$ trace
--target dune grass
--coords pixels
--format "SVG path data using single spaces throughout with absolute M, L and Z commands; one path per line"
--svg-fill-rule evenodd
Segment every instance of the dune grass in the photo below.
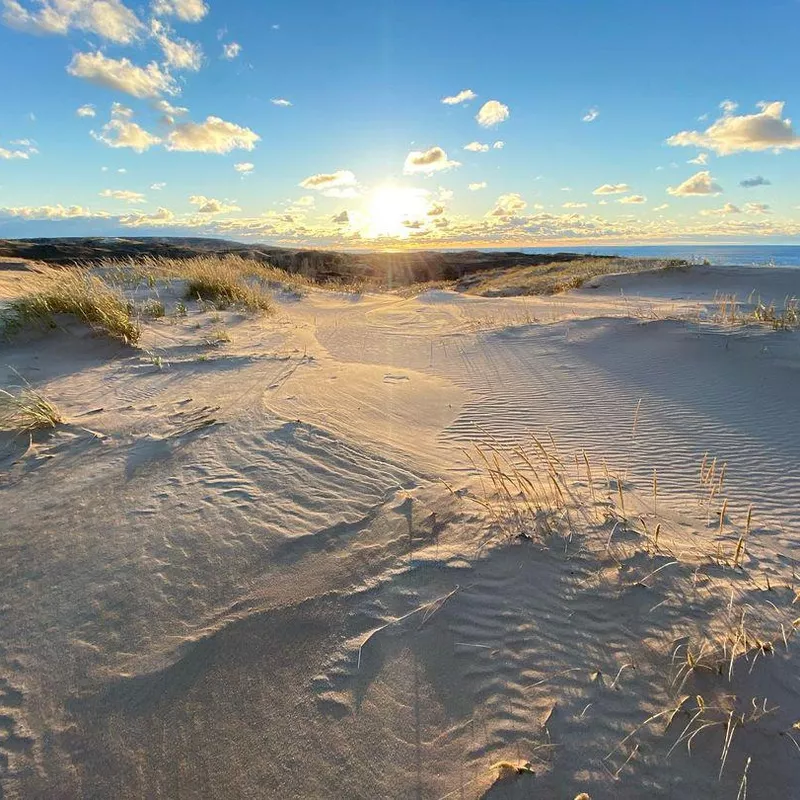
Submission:
M 487 296 L 551 295 L 578 288 L 591 279 L 602 275 L 637 272 L 685 266 L 683 262 L 670 260 L 614 258 L 587 258 L 570 261 L 522 267 L 477 274 L 462 283 L 468 293 Z
M 96 277 L 83 270 L 64 270 L 46 280 L 39 290 L 14 300 L 5 315 L 7 324 L 12 330 L 36 324 L 53 324 L 55 315 L 70 315 L 93 328 L 125 343 L 134 344 L 140 339 L 141 331 L 129 305 L 123 296 Z
M 32 388 L 26 386 L 21 388 L 16 394 L 0 388 L 0 430 L 9 430 L 23 432 L 31 432 L 39 429 L 54 428 L 65 421 L 58 407 Z

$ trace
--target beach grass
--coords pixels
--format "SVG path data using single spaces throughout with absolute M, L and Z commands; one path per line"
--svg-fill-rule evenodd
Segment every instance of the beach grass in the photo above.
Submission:
M 84 270 L 75 269 L 61 271 L 48 277 L 37 291 L 23 296 L 11 302 L 4 315 L 7 329 L 13 330 L 35 325 L 54 325 L 56 315 L 68 315 L 111 337 L 128 344 L 135 344 L 140 338 L 141 330 L 130 305 L 120 293 L 110 287 L 99 278 Z
M 0 388 L 0 429 L 22 432 L 31 432 L 39 429 L 54 428 L 63 423 L 64 419 L 58 407 L 28 385 L 20 388 L 16 393 Z

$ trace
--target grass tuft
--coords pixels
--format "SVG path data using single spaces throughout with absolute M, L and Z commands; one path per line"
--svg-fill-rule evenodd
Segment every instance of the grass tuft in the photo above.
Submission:
M 23 387 L 15 394 L 0 388 L 0 429 L 26 432 L 30 432 L 40 429 L 53 428 L 63 423 L 64 419 L 60 411 L 56 406 L 30 387 Z
M 47 280 L 40 290 L 12 301 L 6 314 L 7 323 L 12 330 L 36 324 L 53 324 L 54 314 L 70 315 L 111 337 L 132 344 L 139 340 L 141 333 L 140 327 L 132 315 L 132 310 L 122 295 L 108 287 L 102 280 L 84 271 L 66 270 Z

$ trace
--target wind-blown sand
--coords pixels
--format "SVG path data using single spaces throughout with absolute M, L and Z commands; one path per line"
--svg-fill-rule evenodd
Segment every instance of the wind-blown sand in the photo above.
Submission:
M 392 294 L 356 296 L 311 290 L 306 297 L 280 296 L 273 317 L 199 310 L 146 323 L 139 351 L 106 341 L 74 323 L 48 333 L 23 333 L 0 345 L 0 386 L 19 383 L 16 372 L 58 404 L 69 422 L 50 433 L 0 438 L 0 798 L 569 798 L 793 798 L 800 790 L 800 696 L 794 573 L 800 537 L 800 343 L 798 332 L 715 322 L 717 293 L 782 301 L 800 291 L 800 270 L 695 267 L 596 279 L 585 288 L 549 298 L 481 298 L 437 290 L 412 298 Z M 531 511 L 517 492 L 502 489 L 524 465 L 517 449 L 536 466 L 553 507 Z M 36 275 L 3 264 L 0 301 L 35 286 Z M 533 772 L 496 781 L 500 761 L 530 762 Z M 160 294 L 169 309 L 180 296 L 180 285 L 160 284 L 135 295 Z M 202 339 L 223 324 L 233 341 L 212 349 Z

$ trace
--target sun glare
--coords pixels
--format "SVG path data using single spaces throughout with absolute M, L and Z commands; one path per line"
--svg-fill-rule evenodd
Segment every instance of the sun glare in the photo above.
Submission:
M 362 235 L 371 238 L 391 237 L 403 239 L 408 238 L 412 229 L 419 226 L 425 221 L 429 204 L 426 198 L 427 193 L 423 190 L 406 187 L 383 186 L 373 192 L 366 211 L 366 220 Z

